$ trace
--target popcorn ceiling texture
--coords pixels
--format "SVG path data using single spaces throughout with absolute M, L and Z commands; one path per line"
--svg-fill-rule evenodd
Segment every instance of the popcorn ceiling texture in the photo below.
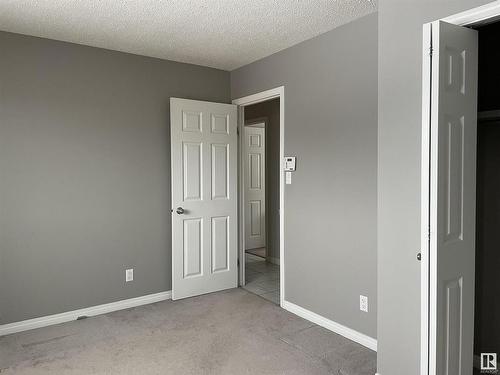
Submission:
M 218 68 L 225 70 L 232 70 L 311 38 L 377 10 L 377 0 L 159 0 L 88 0 L 84 1 L 68 0 L 0 0 L 0 30 L 53 39 L 142 55 Z

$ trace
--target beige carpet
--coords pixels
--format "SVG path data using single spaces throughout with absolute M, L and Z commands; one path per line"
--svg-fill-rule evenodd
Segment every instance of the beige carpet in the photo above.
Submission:
M 298 375 L 313 374 L 374 375 L 376 353 L 300 318 L 257 296 L 241 289 L 226 291 L 178 301 L 167 301 L 90 318 L 12 335 L 0 338 L 0 375 L 23 374 L 173 374 L 177 375 L 192 374 L 294 374 Z

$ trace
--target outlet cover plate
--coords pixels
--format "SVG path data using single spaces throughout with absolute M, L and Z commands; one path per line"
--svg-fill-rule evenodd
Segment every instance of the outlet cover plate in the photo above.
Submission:
M 368 312 L 368 297 L 366 296 L 360 295 L 360 310 L 366 312 Z

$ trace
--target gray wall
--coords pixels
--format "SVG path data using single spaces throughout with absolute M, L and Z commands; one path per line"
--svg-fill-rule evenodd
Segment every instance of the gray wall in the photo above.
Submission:
M 377 307 L 376 286 L 377 106 L 377 14 L 372 14 L 237 70 L 231 73 L 231 97 L 236 98 L 279 86 L 285 85 L 285 154 L 297 156 L 297 171 L 293 173 L 292 184 L 285 187 L 285 299 L 289 301 L 370 336 L 376 337 L 376 315 Z M 369 296 L 370 312 L 365 314 L 359 310 L 359 294 Z
M 0 324 L 76 309 L 171 289 L 169 97 L 174 96 L 196 99 L 229 102 L 229 72 L 2 32 L 0 36 L 0 272 Z M 126 267 L 135 268 L 135 281 L 124 285 Z
M 265 128 L 266 139 L 266 236 L 267 256 L 272 258 L 279 259 L 280 255 L 279 230 L 279 171 L 280 163 L 279 156 L 280 134 L 280 99 L 273 100 L 264 102 L 245 107 L 245 121 L 251 121 L 266 118 L 266 130 Z
M 378 144 L 379 156 L 378 181 L 378 370 L 381 375 L 400 375 L 403 368 L 406 375 L 415 375 L 419 373 L 420 339 L 420 264 L 415 260 L 420 247 L 420 196 L 421 114 L 422 24 L 489 2 L 482 0 L 379 0 L 379 101 Z

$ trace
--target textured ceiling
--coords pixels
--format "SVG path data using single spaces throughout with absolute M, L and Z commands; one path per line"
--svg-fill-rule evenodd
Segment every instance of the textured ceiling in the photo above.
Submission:
M 377 0 L 0 0 L 0 30 L 48 38 L 137 54 L 231 70 L 252 62 L 375 11 L 377 6 Z

